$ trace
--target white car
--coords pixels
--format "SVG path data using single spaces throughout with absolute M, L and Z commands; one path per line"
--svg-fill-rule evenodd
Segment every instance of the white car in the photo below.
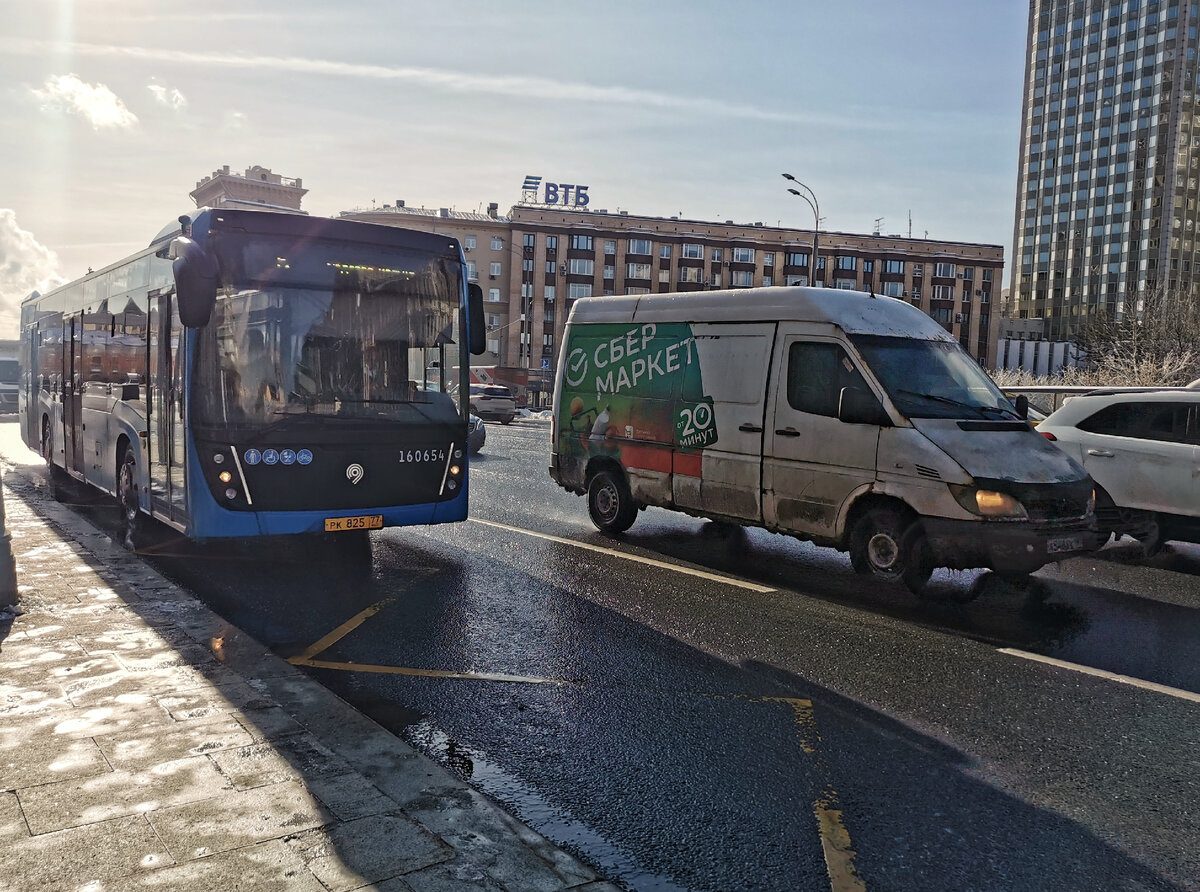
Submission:
M 1140 541 L 1149 556 L 1169 540 L 1200 542 L 1200 392 L 1178 389 L 1139 391 L 1097 391 L 1074 397 L 1040 423 L 1037 430 L 1082 464 L 1096 483 L 1096 520 L 1100 533 L 1129 534 Z

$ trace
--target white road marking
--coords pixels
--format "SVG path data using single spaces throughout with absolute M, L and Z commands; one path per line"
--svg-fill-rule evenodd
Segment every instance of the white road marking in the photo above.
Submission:
M 1140 679 L 1032 653 L 1010 648 L 1000 648 L 999 652 L 1033 661 L 1071 670 L 1166 695 L 1193 702 L 1200 703 L 1200 694 Z
M 762 593 L 775 592 L 775 588 L 764 586 L 732 577 L 695 569 L 675 564 L 643 557 L 616 550 L 551 535 L 535 532 L 522 528 L 475 518 L 469 518 L 469 522 L 477 523 L 561 544 L 595 552 L 622 559 L 730 585 Z

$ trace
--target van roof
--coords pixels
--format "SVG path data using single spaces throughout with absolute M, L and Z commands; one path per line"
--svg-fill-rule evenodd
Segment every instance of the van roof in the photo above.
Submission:
M 660 294 L 578 298 L 570 312 L 571 323 L 804 321 L 834 324 L 849 334 L 899 335 L 934 340 L 954 340 L 943 327 L 919 309 L 902 300 L 841 289 L 792 286 Z

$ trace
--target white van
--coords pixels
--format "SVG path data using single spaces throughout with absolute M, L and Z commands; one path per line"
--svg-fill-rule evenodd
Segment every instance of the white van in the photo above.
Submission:
M 739 290 L 581 299 L 571 309 L 557 371 L 550 474 L 561 487 L 587 497 L 590 516 L 599 530 L 614 535 L 627 529 L 647 504 L 778 532 L 850 552 L 853 568 L 921 590 L 935 568 L 990 568 L 1004 575 L 1025 575 L 1052 561 L 1095 549 L 1093 482 L 1079 464 L 1036 433 L 978 365 L 938 323 L 905 301 L 834 289 L 777 287 Z

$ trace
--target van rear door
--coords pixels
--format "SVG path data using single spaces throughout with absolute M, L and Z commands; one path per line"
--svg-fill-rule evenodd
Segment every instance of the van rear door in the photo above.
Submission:
M 773 411 L 764 439 L 764 518 L 768 527 L 825 538 L 835 538 L 837 518 L 844 501 L 854 490 L 875 480 L 879 433 L 876 425 L 845 424 L 838 419 L 838 404 L 842 388 L 853 387 L 873 392 L 847 351 L 835 338 L 808 336 L 782 326 L 775 352 L 769 403 Z
M 775 329 L 775 323 L 692 324 L 694 353 L 703 375 L 685 377 L 676 414 L 676 451 L 673 461 L 673 497 L 677 506 L 698 509 L 714 515 L 758 522 L 762 521 L 761 464 L 768 369 Z M 702 393 L 685 392 L 702 380 Z

